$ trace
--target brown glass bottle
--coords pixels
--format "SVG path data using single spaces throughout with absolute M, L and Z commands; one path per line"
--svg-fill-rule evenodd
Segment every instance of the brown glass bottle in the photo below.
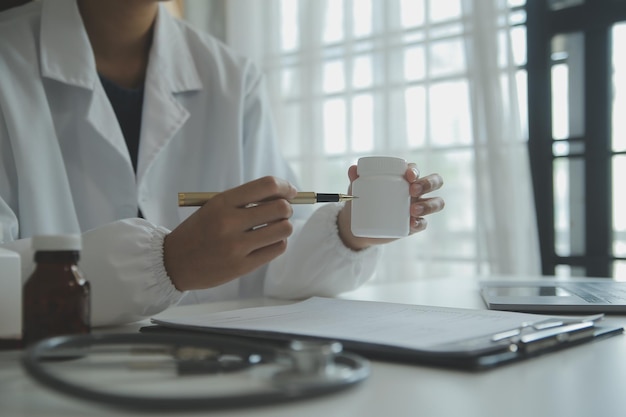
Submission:
M 77 235 L 48 235 L 33 237 L 32 243 L 36 268 L 25 284 L 23 291 L 23 346 L 27 346 L 48 337 L 71 334 L 89 333 L 91 329 L 90 322 L 90 285 L 83 277 L 77 266 L 81 248 L 81 237 Z

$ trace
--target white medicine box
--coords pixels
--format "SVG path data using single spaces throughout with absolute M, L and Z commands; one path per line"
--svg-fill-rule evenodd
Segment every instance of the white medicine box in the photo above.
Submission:
M 22 335 L 22 288 L 20 258 L 19 254 L 15 252 L 0 248 L 0 338 L 5 339 L 19 339 Z

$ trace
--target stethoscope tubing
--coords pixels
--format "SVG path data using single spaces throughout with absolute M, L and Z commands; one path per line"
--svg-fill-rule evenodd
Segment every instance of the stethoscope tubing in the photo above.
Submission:
M 215 396 L 192 396 L 176 397 L 129 395 L 101 391 L 70 382 L 48 371 L 42 361 L 49 353 L 61 348 L 80 349 L 88 347 L 114 345 L 118 344 L 135 346 L 150 345 L 161 345 L 207 348 L 217 347 L 260 355 L 263 361 L 274 361 L 282 349 L 238 338 L 217 335 L 159 334 L 96 334 L 59 336 L 45 339 L 29 347 L 22 356 L 22 364 L 27 373 L 42 385 L 54 390 L 73 397 L 114 407 L 156 412 L 161 411 L 185 411 L 213 409 L 227 409 L 278 404 L 340 392 L 357 384 L 369 376 L 369 362 L 360 356 L 342 352 L 335 357 L 335 362 L 351 369 L 351 376 L 338 380 L 328 379 L 327 383 L 306 385 L 288 384 L 273 387 L 265 392 L 236 393 L 231 395 L 226 395 L 222 392 Z

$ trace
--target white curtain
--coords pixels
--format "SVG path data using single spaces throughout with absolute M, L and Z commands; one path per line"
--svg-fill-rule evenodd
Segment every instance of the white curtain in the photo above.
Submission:
M 265 71 L 279 135 L 285 155 L 301 179 L 301 188 L 321 192 L 345 192 L 348 183 L 347 168 L 363 155 L 394 155 L 416 163 L 423 175 L 436 171 L 444 177 L 445 187 L 438 193 L 447 201 L 445 211 L 430 217 L 427 231 L 390 244 L 375 279 L 393 281 L 457 275 L 510 275 L 539 274 L 540 266 L 533 198 L 526 145 L 525 97 L 524 48 L 523 10 L 511 10 L 512 6 L 523 4 L 521 0 L 215 0 L 224 11 L 224 38 L 227 44 L 256 61 Z
M 467 16 L 466 39 L 473 133 L 475 152 L 475 174 L 478 198 L 484 202 L 477 206 L 477 215 L 483 217 L 479 222 L 491 271 L 498 273 L 524 273 L 539 274 L 540 262 L 538 252 L 537 231 L 525 135 L 520 118 L 520 104 L 518 87 L 525 85 L 524 73 L 516 69 L 511 33 L 503 23 L 511 16 L 501 12 L 507 10 L 507 0 L 464 0 L 464 11 Z M 521 103 L 524 107 L 527 103 L 522 99 Z

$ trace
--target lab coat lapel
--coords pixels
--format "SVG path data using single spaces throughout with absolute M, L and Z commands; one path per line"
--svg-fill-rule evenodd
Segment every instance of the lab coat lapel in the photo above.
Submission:
M 94 57 L 87 34 L 83 26 L 79 10 L 74 0 L 57 0 L 42 3 L 42 11 L 40 41 L 40 55 L 42 76 L 56 80 L 62 83 L 73 85 L 92 90 L 97 80 L 97 75 Z M 65 22 L 61 25 L 57 22 Z
M 120 157 L 126 160 L 129 174 L 134 175 L 131 160 L 125 140 L 116 116 L 109 100 L 100 82 L 96 82 L 87 115 L 87 120 L 98 134 L 103 138 L 116 150 Z
M 144 102 L 137 174 L 137 180 L 140 188 L 144 178 L 160 152 L 164 150 L 166 146 L 176 135 L 189 117 L 189 112 L 177 98 L 177 95 L 186 92 L 201 89 L 202 85 L 189 47 L 178 24 L 162 5 L 155 26 L 153 44 L 150 55 L 144 90 Z
M 90 104 L 87 113 L 87 121 L 100 136 L 112 146 L 126 162 L 132 175 L 132 166 L 124 138 L 109 100 L 98 78 L 94 55 L 75 0 L 56 0 L 43 2 L 42 7 L 42 18 L 40 39 L 41 45 L 41 70 L 43 76 L 66 84 L 86 89 L 92 92 Z M 55 24 L 61 21 L 67 23 L 63 25 Z M 89 136 L 84 139 L 89 141 Z
M 39 52 L 27 34 L 20 31 L 13 31 L 4 40 L 25 46 L 21 51 L 21 58 L 32 65 L 21 65 L 19 74 L 8 78 L 3 75 L 14 73 L 14 69 L 6 66 L 7 62 L 0 59 L 0 102 L 14 158 L 16 180 L 18 185 L 18 197 L 19 237 L 22 238 L 44 233 L 78 233 L 80 229 L 76 216 L 72 193 L 54 131 L 54 122 L 49 110 L 43 103 L 47 101 L 45 89 L 40 79 L 39 69 L 36 64 Z M 40 207 L 45 204 L 45 210 Z M 0 162 L 4 155 L 0 155 Z

